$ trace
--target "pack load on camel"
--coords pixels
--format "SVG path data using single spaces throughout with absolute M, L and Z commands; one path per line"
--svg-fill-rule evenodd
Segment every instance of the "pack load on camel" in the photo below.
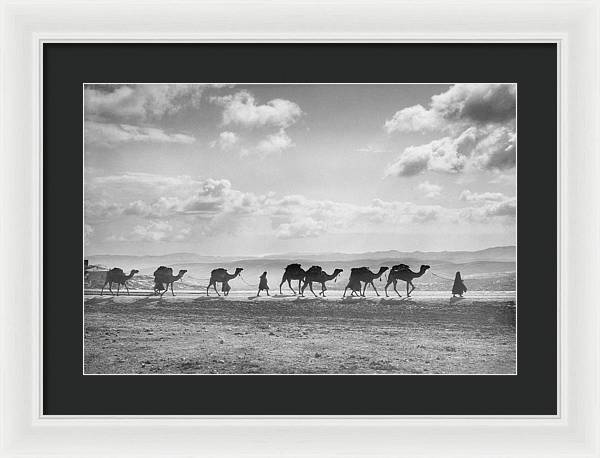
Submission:
M 301 287 L 306 275 L 306 271 L 302 269 L 301 264 L 297 263 L 287 265 L 285 269 L 280 284 L 280 294 L 282 294 L 282 285 L 287 282 L 288 286 L 292 291 L 295 296 L 296 292 L 292 287 L 291 280 L 298 280 L 298 288 L 300 292 Z
M 172 276 L 174 270 L 165 266 L 159 266 L 153 273 L 155 281 L 154 288 L 155 292 L 162 291 L 166 289 L 164 285 L 168 277 Z
M 352 290 L 351 296 L 360 291 L 361 282 L 365 284 L 360 295 L 364 297 L 367 286 L 371 285 L 377 296 L 380 296 L 373 282 L 376 279 L 380 279 L 384 272 L 388 270 L 388 267 L 383 266 L 375 273 L 371 271 L 368 267 L 364 267 L 352 268 L 348 284 L 345 288 L 343 298 L 345 295 L 348 288 Z
M 178 280 L 182 278 L 187 271 L 183 269 L 179 271 L 178 275 L 174 276 L 173 273 L 173 269 L 165 266 L 160 266 L 154 273 L 154 289 L 155 295 L 162 291 L 161 296 L 167 291 L 170 284 L 172 295 L 175 296 L 173 289 L 173 283 Z
M 317 296 L 312 287 L 312 283 L 315 282 L 321 284 L 321 292 L 318 294 L 325 297 L 325 291 L 327 290 L 326 283 L 331 280 L 336 280 L 338 275 L 344 270 L 342 269 L 335 269 L 331 275 L 326 273 L 320 266 L 313 266 L 306 271 L 305 276 L 304 284 L 301 290 L 301 294 L 302 296 L 307 286 L 316 298 Z
M 410 268 L 408 265 L 404 264 L 400 264 L 392 266 L 391 271 L 392 272 L 407 270 L 411 269 Z
M 316 266 L 311 266 L 306 272 L 306 276 L 317 277 L 321 275 L 323 271 L 321 267 L 322 266 L 318 266 L 314 265 Z

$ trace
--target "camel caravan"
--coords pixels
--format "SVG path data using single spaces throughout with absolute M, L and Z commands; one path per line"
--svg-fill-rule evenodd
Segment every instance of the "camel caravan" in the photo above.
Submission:
M 422 264 L 418 272 L 413 272 L 407 264 L 398 264 L 390 268 L 381 266 L 377 272 L 373 272 L 367 267 L 352 268 L 348 282 L 343 292 L 342 299 L 350 289 L 349 297 L 365 297 L 366 289 L 370 285 L 378 297 L 380 295 L 373 281 L 381 278 L 383 274 L 389 270 L 384 288 L 385 296 L 389 297 L 388 288 L 391 284 L 398 297 L 403 297 L 397 289 L 397 281 L 404 281 L 406 285 L 406 296 L 410 297 L 415 288 L 413 280 L 422 276 L 431 266 Z M 307 286 L 314 297 L 326 297 L 325 293 L 328 289 L 326 283 L 330 281 L 336 281 L 343 269 L 336 268 L 330 275 L 320 267 L 315 265 L 305 271 L 300 264 L 294 263 L 286 266 L 279 287 L 279 294 L 283 296 L 282 287 L 286 282 L 293 294 L 303 297 Z M 218 296 L 228 296 L 231 290 L 230 281 L 240 276 L 244 268 L 238 267 L 234 273 L 230 273 L 224 268 L 212 269 L 205 295 L 210 296 L 211 286 Z M 154 283 L 153 294 L 163 296 L 170 289 L 173 297 L 174 295 L 173 284 L 182 278 L 187 271 L 182 269 L 175 276 L 171 267 L 161 266 L 154 271 Z M 105 282 L 101 290 L 101 296 L 107 284 L 110 292 L 114 295 L 112 285 L 117 284 L 117 297 L 121 286 L 125 287 L 129 296 L 127 281 L 140 271 L 133 269 L 127 276 L 121 268 L 113 268 L 107 272 Z M 260 296 L 261 291 L 266 291 L 266 295 L 270 297 L 266 271 L 260 276 L 256 298 Z M 314 283 L 322 285 L 318 295 L 312 289 Z M 292 281 L 298 281 L 298 291 L 293 288 Z M 221 294 L 216 286 L 221 283 Z

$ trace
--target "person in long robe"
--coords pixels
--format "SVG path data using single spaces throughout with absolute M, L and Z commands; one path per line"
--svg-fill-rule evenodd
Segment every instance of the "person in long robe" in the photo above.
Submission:
M 224 281 L 222 284 L 222 291 L 224 296 L 228 296 L 229 293 L 231 289 L 231 287 L 228 282 L 229 281 Z
M 467 292 L 467 288 L 462 280 L 460 272 L 456 272 L 455 278 L 452 290 L 453 297 L 456 297 L 456 295 L 462 296 L 464 295 L 462 294 Z
M 267 292 L 267 296 L 269 296 L 269 289 L 267 281 L 267 272 L 263 272 L 259 279 L 259 285 L 257 295 L 258 298 L 259 296 L 261 291 L 265 290 Z

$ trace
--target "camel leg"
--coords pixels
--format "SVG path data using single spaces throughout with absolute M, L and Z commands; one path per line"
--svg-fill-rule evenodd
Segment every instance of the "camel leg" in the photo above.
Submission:
M 297 294 L 295 290 L 293 288 L 291 284 L 291 280 L 289 278 L 287 281 L 289 287 L 292 291 L 295 296 Z
M 125 282 L 124 285 L 126 288 L 128 296 L 130 295 L 130 292 L 127 285 L 126 284 Z
M 314 297 L 317 297 L 316 293 L 314 291 L 312 286 L 312 282 L 310 282 L 309 285 L 310 291 L 313 293 Z
M 109 282 L 109 291 L 112 293 L 110 294 L 114 296 L 114 292 L 112 290 L 112 282 Z
M 361 295 L 363 297 L 365 297 L 365 294 L 368 283 L 366 282 L 365 282 Z
M 415 289 L 414 283 L 413 285 L 412 282 L 409 282 L 411 287 L 410 293 L 412 293 Z
M 397 289 L 396 282 L 394 282 L 394 291 L 399 295 L 397 296 L 402 297 L 400 294 Z
M 345 297 L 348 287 L 346 287 L 343 294 L 343 299 Z
M 300 293 L 300 290 L 301 280 L 298 280 L 298 290 Z M 303 290 L 301 294 L 303 297 Z
M 280 288 L 280 295 L 282 295 L 282 290 L 281 288 L 284 283 L 285 283 L 286 279 L 285 274 L 282 278 L 279 288 Z
M 384 290 L 385 288 L 385 293 L 386 297 L 390 297 L 388 295 L 388 289 L 389 285 L 394 281 L 392 280 L 390 280 L 389 275 L 388 278 Z M 394 288 L 395 286 L 395 281 L 394 283 Z
M 325 292 L 327 289 L 325 285 L 325 283 L 320 284 L 322 285 L 321 295 L 324 297 L 325 297 Z
M 216 286 L 216 282 L 214 283 L 213 284 L 214 289 L 218 296 L 220 296 L 220 294 L 217 289 Z
M 210 281 L 209 284 L 206 289 L 206 293 L 208 297 L 209 295 L 209 289 L 211 285 Z
M 306 280 L 303 286 L 302 284 L 302 288 L 299 288 L 300 295 L 303 296 L 304 294 L 304 292 L 308 284 L 308 283 Z
M 259 297 L 260 295 L 260 291 L 262 290 L 258 289 L 258 291 L 256 297 Z
M 101 297 L 103 294 L 103 290 L 108 282 L 109 281 L 106 281 L 103 286 L 101 290 L 101 295 L 100 293 Z
M 377 296 L 379 296 L 379 294 L 373 282 L 369 283 L 371 284 L 373 288 L 376 293 Z
M 175 282 L 171 282 L 171 288 L 172 296 L 175 296 L 173 290 L 173 283 Z

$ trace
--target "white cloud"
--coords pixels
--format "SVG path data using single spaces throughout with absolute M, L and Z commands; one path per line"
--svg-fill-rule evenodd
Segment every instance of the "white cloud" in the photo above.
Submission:
M 199 182 L 197 180 L 187 175 L 172 176 L 151 174 L 147 173 L 128 172 L 120 175 L 96 176 L 86 182 L 86 188 L 90 187 L 94 188 L 101 187 L 116 189 L 120 192 L 125 191 L 130 191 L 130 187 L 147 189 L 148 188 L 153 189 L 160 188 L 161 192 L 166 188 L 185 188 L 185 190 Z
M 405 108 L 395 113 L 391 119 L 386 121 L 384 127 L 388 133 L 397 132 L 408 132 L 428 130 L 462 130 L 466 127 L 476 124 L 486 125 L 491 124 L 501 124 L 515 120 L 516 113 L 516 84 L 492 84 L 477 83 L 473 84 L 455 84 L 445 92 L 431 97 L 429 110 L 420 105 Z
M 516 86 L 512 84 L 455 84 L 445 92 L 432 97 L 428 108 L 418 105 L 405 108 L 395 113 L 384 125 L 385 130 L 391 134 L 397 132 L 420 132 L 427 131 L 446 132 L 446 136 L 422 145 L 407 147 L 386 170 L 386 176 L 411 176 L 428 170 L 447 173 L 459 173 L 471 168 L 475 170 L 490 170 L 494 171 L 512 169 L 516 164 L 516 135 L 515 130 L 516 108 Z
M 489 183 L 495 184 L 506 185 L 513 185 L 514 187 L 516 180 L 516 174 L 512 173 L 507 174 L 505 173 L 500 173 L 496 172 L 495 177 L 491 179 L 490 178 Z
M 289 223 L 284 223 L 279 225 L 275 233 L 275 237 L 282 239 L 291 239 L 316 237 L 324 233 L 326 229 L 324 222 L 315 220 L 309 217 L 297 219 Z
M 498 192 L 494 192 L 476 193 L 469 190 L 465 190 L 460 193 L 459 199 L 464 201 L 471 202 L 496 202 L 505 200 L 506 196 L 502 193 Z
M 410 132 L 417 131 L 438 129 L 442 127 L 443 120 L 438 114 L 431 110 L 427 110 L 421 105 L 416 105 L 401 110 L 395 113 L 391 119 L 386 121 L 384 125 L 385 130 L 389 133 L 396 132 Z
M 126 124 L 120 124 L 100 123 L 92 121 L 86 121 L 85 126 L 85 140 L 86 144 L 110 146 L 118 143 L 131 142 L 177 143 L 188 144 L 195 142 L 195 138 L 186 134 L 178 133 L 168 133 L 161 129 L 150 127 L 143 127 Z
M 122 205 L 114 202 L 110 202 L 106 200 L 96 199 L 92 196 L 86 194 L 86 199 L 84 205 L 86 219 L 93 220 L 104 220 L 113 218 L 122 214 L 123 210 Z
M 465 208 L 461 210 L 461 216 L 473 221 L 484 222 L 488 221 L 493 218 L 504 217 L 511 221 L 516 217 L 516 197 L 507 196 L 502 193 L 496 192 L 475 193 L 465 189 L 460 195 L 459 199 L 471 203 L 475 206 Z
M 327 233 L 372 233 L 395 232 L 398 228 L 420 230 L 434 221 L 439 224 L 459 224 L 460 219 L 486 223 L 497 217 L 510 217 L 516 205 L 516 199 L 493 193 L 476 194 L 465 190 L 460 198 L 471 205 L 463 208 L 448 208 L 438 205 L 420 205 L 409 202 L 374 199 L 369 203 L 360 205 L 323 199 L 310 199 L 302 195 L 257 194 L 234 189 L 230 181 L 223 179 L 199 179 L 187 176 L 167 177 L 144 174 L 124 174 L 126 175 L 96 178 L 103 184 L 94 183 L 86 193 L 86 224 L 115 221 L 127 218 L 132 229 L 130 238 L 149 240 L 176 240 L 183 237 L 199 237 L 226 233 L 251 232 L 260 227 L 281 239 L 315 237 Z M 439 186 L 426 182 L 419 187 L 423 192 L 435 195 L 440 192 Z M 96 198 L 100 189 L 107 194 L 104 199 Z
M 218 147 L 222 150 L 227 150 L 231 148 L 238 143 L 239 137 L 236 133 L 228 131 L 220 132 L 218 139 L 211 142 L 209 146 L 212 148 Z
M 434 198 L 439 196 L 441 192 L 442 188 L 441 186 L 434 184 L 427 182 L 429 181 L 424 181 L 426 182 L 423 182 L 418 185 L 418 189 L 424 193 L 425 197 L 430 198 Z
M 291 139 L 282 128 L 279 132 L 269 135 L 264 139 L 260 141 L 254 150 L 245 150 L 243 154 L 252 154 L 255 152 L 263 156 L 280 153 L 289 148 L 293 147 L 294 145 Z
M 470 127 L 455 137 L 447 136 L 423 145 L 407 147 L 385 170 L 385 176 L 413 176 L 426 171 L 431 171 L 445 173 L 459 173 L 469 166 L 476 169 L 497 170 L 514 168 L 516 159 L 516 138 L 513 132 L 504 127 L 490 127 L 486 128 Z
M 240 91 L 233 95 L 210 98 L 213 102 L 223 107 L 222 121 L 224 125 L 236 124 L 246 127 L 255 127 L 274 126 L 282 128 L 286 128 L 298 121 L 303 113 L 299 106 L 295 103 L 288 100 L 280 99 L 274 99 L 262 105 L 257 104 L 254 95 L 247 91 Z
M 198 107 L 204 91 L 208 88 L 218 89 L 230 85 L 176 84 L 136 84 L 132 85 L 86 85 L 84 93 L 86 119 L 93 120 L 107 120 L 111 122 L 138 122 L 159 119 L 167 115 L 171 115 L 189 107 Z
M 107 240 L 112 241 L 152 242 L 173 241 L 183 241 L 187 239 L 191 232 L 191 227 L 181 227 L 177 228 L 165 221 L 153 221 L 146 225 L 138 225 L 134 226 L 131 232 L 117 236 L 110 236 Z

